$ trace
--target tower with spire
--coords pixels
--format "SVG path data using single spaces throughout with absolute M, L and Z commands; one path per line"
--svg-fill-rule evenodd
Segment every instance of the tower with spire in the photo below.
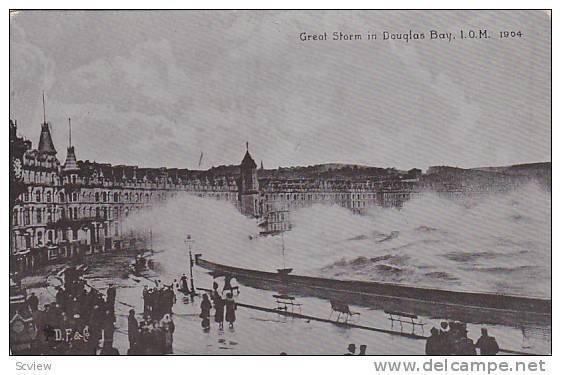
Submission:
M 257 166 L 249 152 L 249 146 L 247 141 L 246 144 L 246 152 L 240 166 L 239 196 L 240 206 L 243 214 L 247 216 L 258 217 L 259 215 L 259 185 L 257 175 Z
M 67 154 L 65 162 L 62 171 L 63 176 L 64 180 L 67 184 L 74 184 L 77 182 L 79 170 L 80 170 L 78 166 L 74 148 L 72 145 L 71 134 L 71 120 L 69 117 L 68 121 L 69 129 L 69 144 L 67 150 Z

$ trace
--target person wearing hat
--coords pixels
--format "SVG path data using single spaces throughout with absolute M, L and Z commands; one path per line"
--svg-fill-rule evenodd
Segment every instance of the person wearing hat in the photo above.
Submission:
M 481 328 L 481 336 L 476 343 L 475 347 L 480 349 L 480 355 L 495 355 L 499 352 L 499 347 L 495 338 L 488 335 L 488 330 L 485 328 Z

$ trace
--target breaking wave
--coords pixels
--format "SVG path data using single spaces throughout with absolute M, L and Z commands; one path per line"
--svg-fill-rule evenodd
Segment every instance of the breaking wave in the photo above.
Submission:
M 130 218 L 125 225 L 136 230 L 152 229 L 155 248 L 164 250 L 156 255 L 168 274 L 175 275 L 184 272 L 188 263 L 185 236 L 189 233 L 195 241 L 194 249 L 207 259 L 236 266 L 272 271 L 286 267 L 294 268 L 293 273 L 345 279 L 376 280 L 448 289 L 496 292 L 551 297 L 551 194 L 531 183 L 513 192 L 486 196 L 477 201 L 453 201 L 429 194 L 404 204 L 402 209 L 374 207 L 365 215 L 353 215 L 350 211 L 337 206 L 317 205 L 292 212 L 293 230 L 281 236 L 260 237 L 256 220 L 243 217 L 231 203 L 195 197 L 187 194 L 179 195 L 167 204 L 144 211 Z

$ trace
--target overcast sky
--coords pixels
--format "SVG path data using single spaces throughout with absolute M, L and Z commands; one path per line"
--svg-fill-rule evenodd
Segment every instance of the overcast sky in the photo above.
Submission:
M 404 169 L 440 165 L 467 167 L 550 161 L 551 145 L 550 20 L 545 12 L 364 12 L 319 11 L 247 12 L 192 11 L 50 12 L 21 12 L 11 17 L 10 98 L 10 117 L 18 120 L 19 131 L 37 146 L 42 118 L 41 92 L 45 90 L 47 119 L 52 124 L 59 159 L 64 162 L 68 140 L 68 117 L 72 118 L 72 138 L 78 158 L 121 164 L 197 168 L 200 152 L 204 152 L 202 167 L 240 163 L 247 140 L 256 162 L 262 160 L 266 168 L 333 162 L 346 162 Z M 493 40 L 405 42 L 401 41 L 301 42 L 298 34 L 340 31 L 351 33 L 409 32 L 448 31 L 457 32 L 461 30 L 485 28 L 492 32 Z M 498 40 L 498 30 L 522 30 L 522 39 Z

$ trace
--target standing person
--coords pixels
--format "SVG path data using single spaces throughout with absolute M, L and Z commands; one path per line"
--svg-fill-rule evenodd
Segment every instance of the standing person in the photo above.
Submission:
M 215 322 L 219 324 L 219 329 L 221 330 L 223 329 L 224 313 L 225 306 L 225 302 L 218 293 L 217 295 L 216 293 L 214 302 L 215 314 Z
M 480 349 L 480 355 L 495 355 L 499 352 L 499 347 L 495 338 L 491 336 L 488 336 L 488 332 L 486 328 L 481 328 L 481 332 L 482 336 L 478 340 L 475 345 L 475 347 Z
M 202 318 L 202 322 L 201 323 L 202 327 L 206 330 L 210 327 L 210 311 L 212 307 L 207 294 L 203 294 L 203 299 L 200 306 L 201 309 L 200 318 Z
M 148 286 L 145 285 L 143 289 L 143 303 L 144 301 L 143 315 L 146 317 L 151 312 L 150 309 L 150 299 Z
M 360 344 L 359 351 L 360 349 L 359 355 L 362 356 L 366 355 L 366 353 L 367 345 L 363 345 L 365 344 L 361 345 Z
M 233 323 L 235 322 L 236 318 L 235 310 L 237 309 L 235 301 L 233 298 L 233 293 L 229 292 L 225 301 L 226 317 L 226 321 L 230 322 L 229 323 L 229 327 L 232 328 L 234 327 Z
M 443 351 L 442 343 L 443 345 L 442 339 L 442 335 L 437 328 L 433 327 L 430 331 L 432 335 L 427 338 L 425 348 L 425 355 L 442 355 L 442 349 Z
M 36 296 L 34 292 L 32 292 L 28 298 L 27 301 L 28 305 L 30 308 L 32 312 L 34 312 L 38 310 L 39 301 L 37 296 Z
M 114 310 L 115 306 L 116 296 L 116 289 L 114 285 L 115 284 L 110 283 L 108 288 L 107 291 L 107 300 L 108 308 L 110 308 Z
M 138 339 L 139 331 L 139 327 L 138 322 L 135 316 L 135 309 L 129 310 L 128 323 L 128 328 L 129 350 L 129 354 L 136 354 L 137 348 Z
M 184 274 L 183 274 L 180 279 L 180 290 L 185 294 L 190 294 L 190 291 L 188 285 L 187 276 Z
M 110 350 L 113 346 L 114 334 L 115 328 L 113 319 L 111 311 L 107 310 L 104 322 L 103 331 L 103 350 L 111 352 Z
M 217 298 L 217 296 L 221 296 L 220 295 L 218 291 L 218 284 L 215 280 L 213 283 L 211 298 L 211 299 L 214 303 Z
M 169 314 L 166 314 L 162 320 L 161 325 L 163 331 L 164 339 L 164 347 L 163 354 L 173 354 L 173 335 L 175 328 L 174 322 Z

